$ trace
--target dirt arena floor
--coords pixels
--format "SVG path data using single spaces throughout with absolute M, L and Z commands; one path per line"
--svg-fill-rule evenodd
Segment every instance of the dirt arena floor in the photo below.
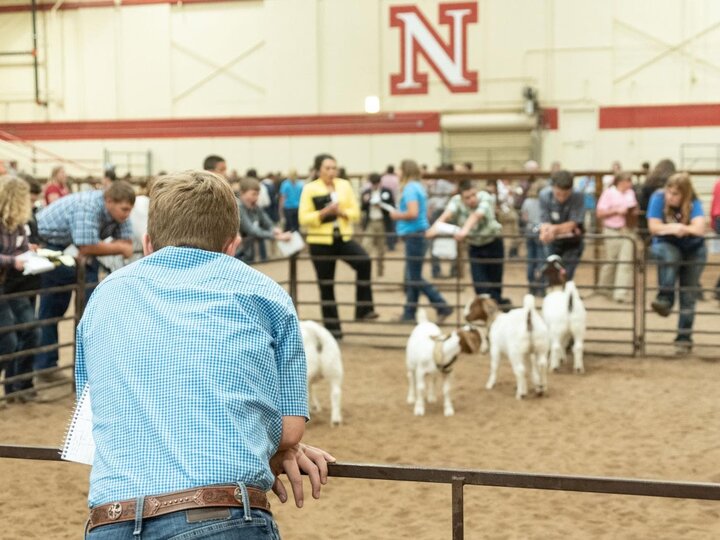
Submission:
M 518 401 L 514 399 L 514 379 L 507 361 L 500 365 L 498 385 L 491 393 L 483 389 L 488 373 L 488 357 L 477 355 L 461 357 L 455 372 L 453 393 L 456 416 L 443 418 L 441 403 L 429 404 L 426 417 L 416 418 L 405 401 L 406 381 L 402 346 L 412 327 L 382 323 L 401 311 L 401 289 L 387 276 L 375 287 L 380 323 L 346 325 L 343 352 L 346 374 L 343 395 L 344 426 L 329 427 L 329 397 L 324 386 L 319 395 L 327 410 L 314 414 L 306 433 L 306 441 L 332 451 L 341 462 L 393 464 L 720 483 L 720 402 L 717 398 L 720 363 L 712 361 L 716 349 L 702 358 L 666 359 L 658 357 L 632 358 L 632 309 L 626 306 L 616 312 L 591 312 L 594 342 L 589 343 L 585 375 L 572 375 L 567 368 L 549 377 L 549 396 Z M 720 502 L 716 502 L 478 487 L 465 487 L 465 534 L 468 539 L 620 538 L 703 539 L 720 538 Z M 450 486 L 331 478 L 319 501 L 308 500 L 303 510 L 277 503 L 273 507 L 285 539 L 442 539 L 451 537 Z M 0 463 L 2 539 L 80 539 L 86 514 L 88 467 L 75 464 L 2 459 Z M 12 404 L 0 412 L 0 430 L 4 444 L 59 446 L 74 402 L 69 395 L 50 403 Z M 706 300 L 698 306 L 711 314 L 698 318 L 698 324 L 710 332 L 702 337 L 709 346 L 717 342 L 717 304 Z M 317 318 L 315 285 L 300 286 L 300 317 Z M 671 341 L 676 315 L 665 321 L 649 314 L 648 325 L 658 329 L 657 341 Z M 287 274 L 286 263 L 274 263 L 263 270 L 282 282 Z M 585 301 L 590 309 L 618 307 L 603 299 L 592 298 Z M 338 298 L 347 303 L 353 300 L 351 285 L 338 285 Z M 311 281 L 315 278 L 307 262 L 300 263 L 300 278 Z M 522 268 L 509 269 L 509 276 L 520 284 Z M 577 277 L 580 283 L 592 284 L 590 271 Z M 450 298 L 453 293 L 448 280 L 438 282 Z M 349 281 L 353 275 L 341 269 L 337 281 Z M 522 290 L 507 289 L 510 297 L 519 302 Z M 391 264 L 388 274 L 398 276 L 400 262 Z M 704 280 L 715 283 L 718 268 Z M 461 304 L 469 293 L 464 289 L 457 297 Z M 352 312 L 348 305 L 340 311 L 348 318 Z M 71 362 L 67 349 L 61 362 Z

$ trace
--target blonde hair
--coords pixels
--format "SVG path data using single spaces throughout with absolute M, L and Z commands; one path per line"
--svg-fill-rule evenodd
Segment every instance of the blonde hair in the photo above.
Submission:
M 239 214 L 236 199 L 228 182 L 217 174 L 207 171 L 190 170 L 161 177 L 152 185 L 148 219 L 148 234 L 155 252 L 167 246 L 184 246 L 222 253 L 237 234 L 239 229 Z
M 681 223 L 689 224 L 692 204 L 697 197 L 693 187 L 689 173 L 685 172 L 676 173 L 669 177 L 665 186 L 665 190 L 672 188 L 676 189 L 681 195 L 680 209 L 681 219 Z M 665 204 L 664 213 L 667 222 L 673 222 L 675 218 L 675 214 L 670 207 L 667 201 L 667 197 L 665 197 Z
M 0 226 L 11 232 L 24 225 L 30 220 L 32 214 L 30 196 L 30 191 L 28 183 L 18 178 L 8 175 L 4 175 L 0 177 Z
M 418 164 L 414 160 L 406 159 L 401 162 L 400 169 L 400 181 L 399 183 L 401 191 L 410 180 L 420 180 L 422 177 L 422 173 Z
M 50 178 L 51 181 L 57 181 L 57 176 L 60 172 L 64 170 L 64 166 L 56 166 L 52 168 Z

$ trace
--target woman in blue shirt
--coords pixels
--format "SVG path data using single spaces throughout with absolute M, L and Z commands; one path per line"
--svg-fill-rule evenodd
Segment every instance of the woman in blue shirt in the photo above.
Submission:
M 397 222 L 396 234 L 404 239 L 406 254 L 405 279 L 406 301 L 401 320 L 414 322 L 420 293 L 425 294 L 437 312 L 437 320 L 440 324 L 452 313 L 452 309 L 435 287 L 423 279 L 422 274 L 423 261 L 427 246 L 424 233 L 429 227 L 427 212 L 427 195 L 424 188 L 420 182 L 421 172 L 416 162 L 411 160 L 404 160 L 401 164 L 401 176 L 400 185 L 401 193 L 398 209 L 390 213 L 390 217 Z
M 656 191 L 650 198 L 647 213 L 648 228 L 652 236 L 651 253 L 658 261 L 658 295 L 652 303 L 652 309 L 661 316 L 666 317 L 670 314 L 675 298 L 675 281 L 679 282 L 679 300 L 680 310 L 677 336 L 674 342 L 677 354 L 686 354 L 692 350 L 692 329 L 694 318 L 696 301 L 700 287 L 700 278 L 707 259 L 707 251 L 703 236 L 705 232 L 705 219 L 701 204 L 693 188 L 689 174 L 685 173 L 676 173 L 668 179 L 665 189 Z
M 292 169 L 286 179 L 280 184 L 279 215 L 284 216 L 285 222 L 284 231 L 299 231 L 298 213 L 300 198 L 304 184 L 304 182 L 298 179 L 296 169 Z

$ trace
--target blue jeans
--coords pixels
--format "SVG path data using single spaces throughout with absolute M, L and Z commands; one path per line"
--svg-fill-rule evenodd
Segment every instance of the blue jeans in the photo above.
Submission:
M 261 262 L 262 261 L 266 261 L 268 257 L 267 256 L 267 250 L 265 242 L 265 240 L 261 238 L 254 239 L 257 244 L 258 252 L 258 254 Z M 253 256 L 253 261 L 251 262 L 254 262 L 254 258 Z
M 404 308 L 403 319 L 414 321 L 419 298 L 421 293 L 425 294 L 439 315 L 448 314 L 451 310 L 446 301 L 435 287 L 422 278 L 422 270 L 424 258 L 427 246 L 424 236 L 409 235 L 404 237 L 406 258 L 405 275 L 406 304 Z
M 554 242 L 544 246 L 546 258 L 552 255 L 557 255 L 561 257 L 566 271 L 566 279 L 569 281 L 573 280 L 576 269 L 580 261 L 584 248 L 584 243 L 582 242 L 577 246 L 568 248 Z
M 694 320 L 696 300 L 699 294 L 700 280 L 707 258 L 707 249 L 705 245 L 692 252 L 683 253 L 674 245 L 664 242 L 651 244 L 651 254 L 658 262 L 658 299 L 666 301 L 672 306 L 675 300 L 675 284 L 677 280 L 680 288 L 679 295 L 679 301 L 680 311 L 676 341 L 692 341 L 692 328 Z
M 201 521 L 193 521 L 193 511 L 179 511 L 157 517 L 141 519 L 139 524 L 131 521 L 100 526 L 87 533 L 85 538 L 89 540 L 159 540 L 163 539 L 184 540 L 200 540 L 204 539 L 221 540 L 281 540 L 278 529 L 272 515 L 262 510 L 252 509 L 250 513 L 251 521 L 246 521 L 243 508 L 219 508 L 226 516 L 220 518 Z
M 489 294 L 499 305 L 502 295 L 503 267 L 504 250 L 503 239 L 497 238 L 488 244 L 477 246 L 470 245 L 468 248 L 468 254 L 470 262 L 470 268 L 474 290 L 477 295 L 484 294 Z M 483 259 L 496 259 L 500 261 L 489 263 L 483 261 Z
M 544 247 L 537 236 L 526 238 L 527 256 L 527 278 L 529 286 L 529 290 L 530 294 L 544 294 L 544 285 L 541 278 L 538 274 L 539 270 L 543 266 L 545 257 L 544 252 Z
M 387 248 L 389 251 L 393 251 L 397 243 L 398 238 L 396 232 L 396 226 L 395 222 L 390 222 L 387 227 L 385 238 Z
M 284 208 L 283 211 L 285 222 L 284 231 L 299 231 L 299 219 L 298 214 L 299 212 L 297 208 Z
M 34 307 L 29 298 L 24 297 L 7 300 L 0 300 L 0 328 L 34 321 Z M 36 328 L 0 333 L 0 355 L 13 353 L 37 347 L 40 340 L 40 329 Z M 25 356 L 4 362 L 5 378 L 12 377 L 32 372 L 33 356 Z M 5 395 L 32 387 L 32 378 L 4 385 Z
M 69 307 L 72 291 L 45 294 L 41 296 L 38 320 L 41 320 L 63 316 Z M 52 271 L 42 274 L 42 287 L 45 288 L 76 284 L 76 268 L 61 265 Z M 34 371 L 56 367 L 58 362 L 58 349 L 36 354 L 34 358 Z M 58 344 L 58 329 L 57 324 L 42 326 L 41 346 Z M 98 264 L 93 259 L 93 264 L 86 266 L 86 283 L 95 283 L 98 279 Z M 62 251 L 62 249 L 54 245 L 47 248 Z M 86 302 L 90 295 L 90 291 L 86 289 Z

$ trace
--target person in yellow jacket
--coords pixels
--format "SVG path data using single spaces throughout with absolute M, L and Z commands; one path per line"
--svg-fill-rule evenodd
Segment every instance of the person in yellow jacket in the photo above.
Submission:
M 324 326 L 338 339 L 343 338 L 334 291 L 334 283 L 336 260 L 341 259 L 356 271 L 356 299 L 355 316 L 356 320 L 374 320 L 379 316 L 374 310 L 371 283 L 371 262 L 367 253 L 358 243 L 352 240 L 353 224 L 359 220 L 360 212 L 358 203 L 349 181 L 341 178 L 336 178 L 337 166 L 336 160 L 330 154 L 321 154 L 315 157 L 314 169 L 318 174 L 318 178 L 303 187 L 299 208 L 299 224 L 307 229 L 307 238 L 311 259 L 316 271 L 320 292 L 323 322 Z

